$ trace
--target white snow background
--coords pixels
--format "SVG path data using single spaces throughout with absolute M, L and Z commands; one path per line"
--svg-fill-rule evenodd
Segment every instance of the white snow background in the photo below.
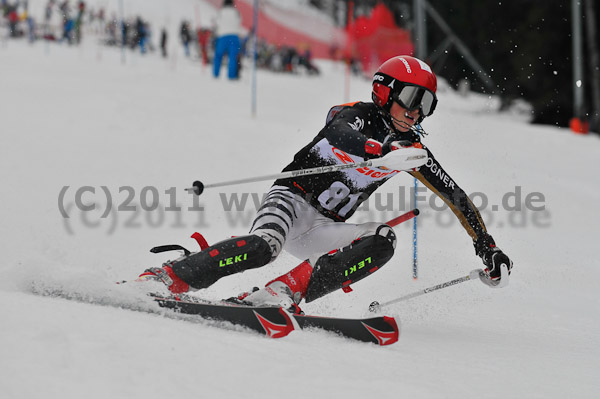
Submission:
M 250 113 L 251 73 L 247 66 L 240 81 L 215 80 L 198 61 L 185 59 L 173 31 L 171 49 L 178 57 L 163 61 L 156 52 L 145 56 L 127 51 L 125 65 L 118 49 L 101 47 L 90 34 L 79 47 L 1 39 L 0 44 L 0 215 L 0 398 L 270 398 L 293 397 L 334 398 L 600 398 L 600 311 L 598 245 L 600 182 L 598 178 L 599 137 L 575 135 L 567 129 L 529 125 L 520 114 L 496 112 L 497 99 L 471 93 L 464 98 L 440 81 L 438 109 L 424 124 L 429 134 L 424 140 L 455 181 L 469 193 L 484 192 L 489 202 L 483 216 L 498 245 L 515 261 L 509 287 L 495 291 L 478 282 L 468 282 L 388 307 L 384 313 L 401 320 L 400 342 L 387 347 L 355 342 L 322 332 L 296 332 L 276 341 L 220 323 L 190 320 L 157 310 L 153 313 L 135 311 L 156 309 L 134 289 L 114 282 L 133 279 L 145 268 L 158 265 L 175 255 L 148 253 L 154 245 L 178 243 L 195 250 L 190 234 L 199 230 L 210 242 L 246 233 L 255 208 L 250 197 L 244 212 L 225 212 L 222 197 L 267 191 L 271 181 L 205 191 L 200 200 L 205 212 L 190 211 L 192 197 L 183 191 L 197 178 L 206 183 L 276 173 L 322 128 L 329 107 L 344 102 L 344 66 L 322 61 L 320 77 L 258 72 L 258 116 Z M 371 300 L 385 301 L 462 276 L 481 266 L 467 235 L 449 210 L 436 211 L 428 204 L 429 194 L 420 194 L 428 199 L 419 204 L 419 280 L 412 280 L 411 222 L 396 228 L 400 243 L 393 259 L 378 272 L 355 285 L 352 293 L 337 292 L 302 307 L 309 314 L 363 317 Z M 296 265 L 299 260 L 284 254 L 273 264 L 222 280 L 196 295 L 219 300 L 268 281 Z M 134 3 L 157 24 L 167 8 L 172 26 L 177 27 L 179 15 L 194 15 L 194 1 L 147 1 Z M 412 177 L 399 175 L 381 190 L 393 194 L 394 211 L 377 212 L 372 201 L 369 211 L 359 211 L 352 221 L 385 220 L 400 214 L 398 186 L 412 186 Z M 370 81 L 352 77 L 350 100 L 370 100 Z M 521 189 L 521 211 L 508 211 L 502 205 L 503 195 Z M 524 209 L 526 195 L 541 192 L 545 211 Z M 96 210 L 82 213 L 74 203 L 78 188 L 89 186 L 96 191 L 82 193 L 83 205 L 96 204 Z M 41 295 L 59 291 L 79 298 L 80 302 Z M 127 202 L 128 190 L 135 194 L 130 204 L 136 211 L 116 211 Z M 153 186 L 161 206 L 155 211 L 144 211 L 152 204 Z M 101 218 L 109 202 L 114 206 L 106 218 Z M 70 216 L 67 220 L 59 213 L 61 205 Z M 199 2 L 203 14 L 211 9 Z M 179 205 L 181 212 L 164 210 Z M 30 1 L 33 10 L 43 2 Z

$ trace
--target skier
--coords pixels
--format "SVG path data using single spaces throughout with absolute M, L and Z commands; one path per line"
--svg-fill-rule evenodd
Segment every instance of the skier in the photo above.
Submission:
M 164 264 L 162 268 L 150 268 L 140 275 L 139 281 L 157 280 L 166 284 L 173 294 L 208 287 L 222 277 L 271 263 L 284 249 L 304 261 L 287 273 L 267 283 L 265 287 L 238 296 L 242 303 L 258 306 L 278 306 L 298 312 L 300 300 L 310 302 L 338 289 L 349 291 L 349 286 L 371 274 L 386 264 L 394 254 L 396 239 L 393 229 L 384 223 L 349 224 L 345 222 L 377 188 L 403 170 L 413 175 L 448 204 L 472 239 L 476 253 L 482 260 L 490 280 L 499 282 L 502 264 L 510 271 L 513 262 L 498 248 L 485 226 L 478 211 L 466 194 L 445 171 L 429 150 L 421 143 L 422 121 L 433 114 L 437 103 L 436 93 L 437 83 L 436 76 L 427 64 L 411 56 L 397 56 L 383 63 L 374 75 L 372 89 L 372 102 L 360 102 L 335 106 L 329 111 L 325 126 L 310 143 L 300 150 L 284 171 L 355 162 L 379 158 L 385 167 L 346 169 L 334 172 L 276 180 L 257 213 L 248 235 L 226 239 L 203 250 Z

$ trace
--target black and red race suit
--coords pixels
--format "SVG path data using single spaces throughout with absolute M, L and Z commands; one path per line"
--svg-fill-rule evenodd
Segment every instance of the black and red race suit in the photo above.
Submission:
M 404 140 L 414 143 L 421 143 L 419 135 L 412 131 L 401 133 L 394 130 L 383 111 L 373 103 L 357 102 L 333 107 L 328 114 L 325 126 L 309 144 L 296 153 L 293 160 L 283 171 L 295 170 L 365 161 L 371 157 L 365 153 L 365 144 L 368 139 L 373 139 L 383 143 L 394 140 Z M 366 200 L 376 189 L 401 171 L 381 167 L 364 167 L 356 169 L 348 169 L 316 175 L 309 175 L 277 180 L 274 184 L 288 187 L 293 192 L 303 197 L 323 215 L 333 220 L 343 222 L 352 216 L 360 204 Z M 424 146 L 428 153 L 428 162 L 417 170 L 409 172 L 448 204 L 470 236 L 475 242 L 479 237 L 487 235 L 485 226 L 478 211 L 466 194 L 444 170 L 428 148 Z

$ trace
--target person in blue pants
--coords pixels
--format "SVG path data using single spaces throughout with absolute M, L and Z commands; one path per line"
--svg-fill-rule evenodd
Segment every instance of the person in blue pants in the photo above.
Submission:
M 226 35 L 219 37 L 216 41 L 216 45 L 213 66 L 213 73 L 215 77 L 219 76 L 223 57 L 226 53 L 228 57 L 228 79 L 238 79 L 238 57 L 240 50 L 240 40 L 238 35 Z
M 226 53 L 229 59 L 228 64 L 228 79 L 236 79 L 239 77 L 238 64 L 238 57 L 241 47 L 239 35 L 241 31 L 241 19 L 240 15 L 235 7 L 233 0 L 225 0 L 222 7 L 219 11 L 215 21 L 214 31 L 216 39 L 214 59 L 213 60 L 213 73 L 214 77 L 218 77 L 220 72 L 223 57 Z

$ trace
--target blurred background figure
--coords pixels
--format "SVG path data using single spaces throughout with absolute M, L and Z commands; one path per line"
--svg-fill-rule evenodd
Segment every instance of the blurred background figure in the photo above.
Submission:
M 146 54 L 146 45 L 148 37 L 148 29 L 147 24 L 143 21 L 141 17 L 138 16 L 136 20 L 136 25 L 135 23 L 136 30 L 137 44 L 139 47 L 142 54 Z
M 310 46 L 306 45 L 303 52 L 300 53 L 299 56 L 298 64 L 306 69 L 306 72 L 310 75 L 317 75 L 321 72 L 312 61 L 312 53 L 310 49 Z
M 168 54 L 167 53 L 167 44 L 168 36 L 166 28 L 163 27 L 161 31 L 160 43 L 161 53 L 163 58 L 166 58 Z
M 36 32 L 36 23 L 34 19 L 31 15 L 30 13 L 26 12 L 26 16 L 25 21 L 27 25 L 27 34 L 28 40 L 31 44 L 32 43 L 37 39 Z
M 219 77 L 223 57 L 227 52 L 228 58 L 228 78 L 232 80 L 239 78 L 238 69 L 238 58 L 241 46 L 239 36 L 241 29 L 241 19 L 240 15 L 236 9 L 233 0 L 224 0 L 223 4 L 216 17 L 214 30 L 216 39 L 214 59 L 213 62 L 213 73 L 214 77 Z
M 44 39 L 49 40 L 55 40 L 55 38 L 52 31 L 51 22 L 55 5 L 57 0 L 48 0 L 48 1 L 45 7 L 44 16 Z
M 121 46 L 124 47 L 127 45 L 127 40 L 129 32 L 129 29 L 127 21 L 123 20 L 121 22 Z
M 209 57 L 208 54 L 209 48 L 211 41 L 210 42 L 211 37 L 211 33 L 210 29 L 199 28 L 197 31 L 198 50 L 200 55 L 202 59 L 203 65 L 207 65 L 209 61 Z
M 72 35 L 74 26 L 74 22 L 71 16 L 71 9 L 68 0 L 66 0 L 60 4 L 59 8 L 62 16 L 63 32 L 60 42 L 63 42 L 65 39 L 70 45 L 73 39 Z
M 18 28 L 19 19 L 17 9 L 17 4 L 13 4 L 7 3 L 5 6 L 5 12 L 7 16 L 9 25 L 9 36 L 14 38 L 20 36 Z
M 113 13 L 108 21 L 105 26 L 105 32 L 106 37 L 104 41 L 105 44 L 111 46 L 115 46 L 119 45 L 118 27 L 119 25 L 116 14 Z
M 188 22 L 184 20 L 181 25 L 180 30 L 180 36 L 182 43 L 183 44 L 186 57 L 190 57 L 190 50 L 189 45 L 192 38 L 191 35 L 190 28 Z

